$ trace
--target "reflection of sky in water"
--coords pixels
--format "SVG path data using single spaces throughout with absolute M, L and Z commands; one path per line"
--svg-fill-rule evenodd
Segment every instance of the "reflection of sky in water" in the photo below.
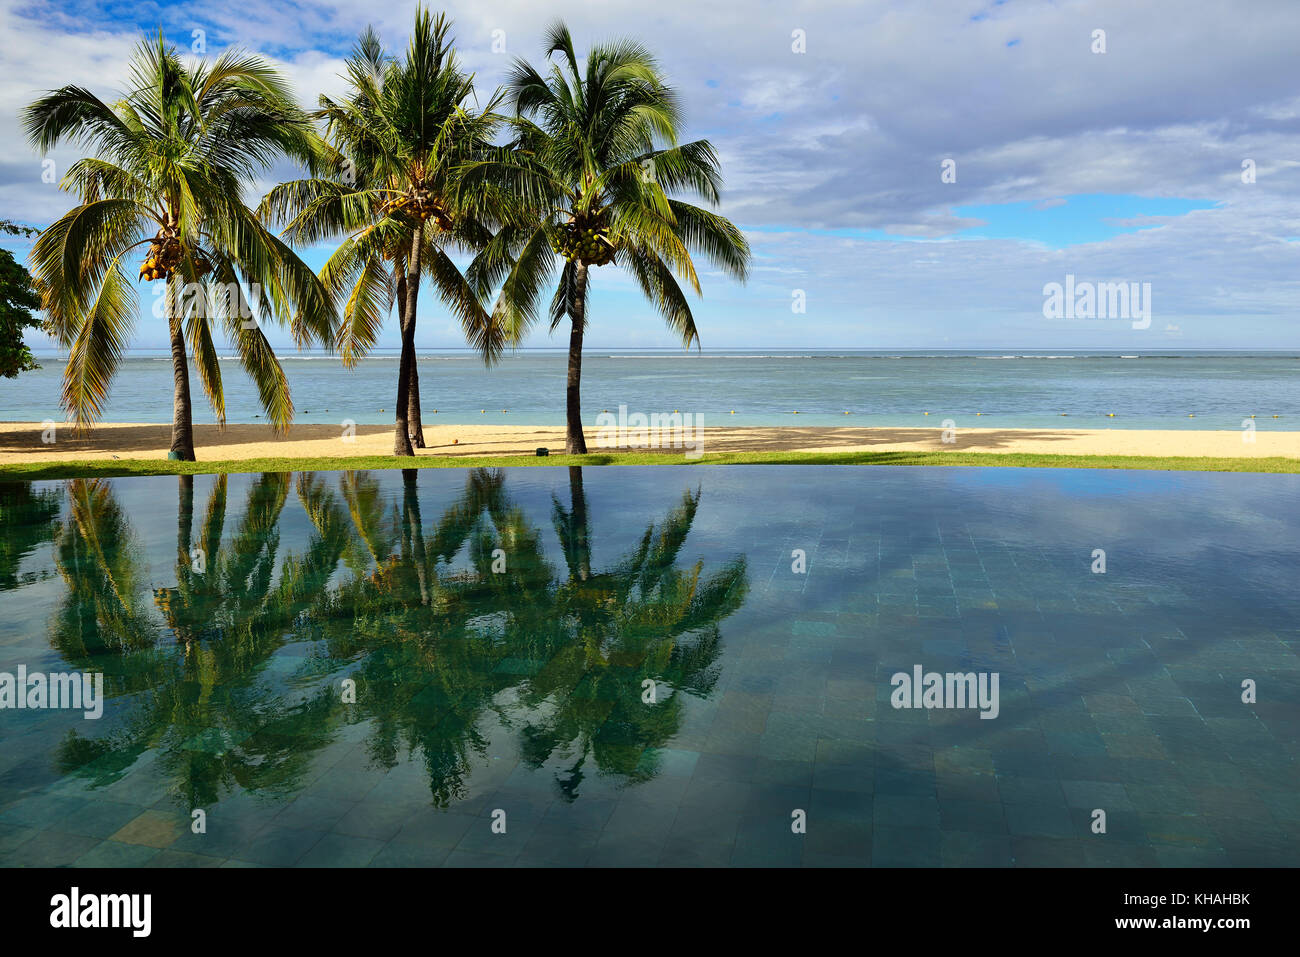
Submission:
M 1212 581 L 1249 577 L 1255 584 L 1284 591 L 1293 577 L 1300 549 L 1296 540 L 1297 509 L 1300 505 L 1300 475 L 1062 469 L 897 467 L 806 470 L 784 466 L 747 466 L 745 472 L 715 468 L 705 483 L 715 498 L 725 490 L 737 499 L 741 514 L 728 518 L 742 527 L 751 522 L 790 526 L 795 535 L 799 521 L 834 522 L 837 516 L 875 514 L 883 518 L 907 518 L 920 528 L 939 521 L 959 523 L 978 538 L 1066 555 L 1077 550 L 1080 565 L 1087 568 L 1093 548 L 1103 547 L 1134 584 L 1165 582 L 1175 573 L 1184 575 L 1190 562 L 1205 563 L 1200 575 Z

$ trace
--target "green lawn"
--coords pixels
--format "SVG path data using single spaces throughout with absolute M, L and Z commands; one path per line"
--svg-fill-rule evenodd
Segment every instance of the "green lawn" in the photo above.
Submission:
M 941 466 L 982 466 L 1300 473 L 1300 458 L 1246 458 L 1107 456 L 932 451 L 852 452 L 837 453 L 777 452 L 744 452 L 707 455 L 697 461 L 686 460 L 681 454 L 643 453 L 532 456 L 526 455 L 471 457 L 423 455 L 411 459 L 383 456 L 296 458 L 281 457 L 226 461 L 175 462 L 162 459 L 137 459 L 0 464 L 0 479 L 49 479 L 132 475 L 394 469 L 399 468 L 467 468 L 508 466 L 631 465 L 801 464 Z

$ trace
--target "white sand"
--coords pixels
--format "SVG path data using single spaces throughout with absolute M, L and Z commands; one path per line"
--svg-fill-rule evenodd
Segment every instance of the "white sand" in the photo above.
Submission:
M 953 444 L 942 443 L 940 428 L 767 427 L 757 428 L 708 428 L 701 430 L 705 462 L 709 453 L 747 451 L 804 451 L 811 452 L 952 450 L 974 452 L 1220 457 L 1300 457 L 1300 432 L 1271 432 L 1261 423 L 1252 443 L 1244 441 L 1241 431 L 1130 430 L 1115 429 L 960 429 Z M 346 441 L 336 425 L 294 425 L 285 436 L 276 436 L 269 425 L 195 425 L 195 451 L 200 460 L 215 461 L 275 457 L 342 457 L 392 454 L 393 426 L 357 426 L 353 441 Z M 0 463 L 82 460 L 165 458 L 170 442 L 170 424 L 99 424 L 88 437 L 80 437 L 68 426 L 58 427 L 53 445 L 43 443 L 40 423 L 0 423 Z M 416 454 L 447 456 L 532 454 L 540 446 L 560 454 L 564 448 L 564 428 L 442 424 L 425 426 L 426 447 Z M 596 429 L 587 430 L 589 452 L 607 452 L 596 445 Z

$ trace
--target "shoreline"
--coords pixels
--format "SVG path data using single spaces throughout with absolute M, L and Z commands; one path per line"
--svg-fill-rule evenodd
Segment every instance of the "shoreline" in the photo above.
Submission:
M 1300 432 L 1255 432 L 1253 442 L 1244 441 L 1241 430 L 1186 430 L 995 428 L 956 429 L 951 443 L 944 443 L 942 428 L 792 426 L 700 428 L 697 433 L 703 462 L 715 453 L 1001 453 L 1060 456 L 1120 456 L 1241 459 L 1300 458 Z M 278 437 L 269 425 L 234 424 L 225 426 L 195 424 L 195 451 L 200 462 L 264 459 L 338 459 L 392 455 L 393 425 L 357 425 L 350 442 L 336 425 L 297 424 Z M 172 428 L 166 423 L 100 423 L 87 437 L 78 437 L 70 425 L 60 424 L 48 445 L 39 422 L 0 422 L 0 466 L 166 458 Z M 543 446 L 554 455 L 564 451 L 564 427 L 425 424 L 426 448 L 417 450 L 417 457 L 461 458 L 532 455 Z M 615 456 L 633 454 L 683 458 L 683 449 L 637 450 L 601 448 L 597 443 L 598 428 L 586 429 L 589 453 Z

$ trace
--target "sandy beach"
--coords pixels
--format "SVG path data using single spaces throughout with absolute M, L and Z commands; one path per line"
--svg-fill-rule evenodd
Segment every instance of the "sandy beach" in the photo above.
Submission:
M 779 427 L 757 428 L 707 428 L 700 430 L 704 461 L 710 452 L 748 452 L 947 451 L 1054 454 L 1213 457 L 1300 457 L 1300 432 L 1257 431 L 1254 443 L 1243 441 L 1241 431 L 1128 430 L 1112 429 L 958 429 L 952 443 L 943 443 L 940 428 Z M 285 435 L 275 436 L 270 426 L 243 424 L 220 427 L 200 424 L 194 426 L 197 458 L 208 461 L 239 460 L 269 457 L 344 457 L 391 454 L 392 426 L 358 426 L 349 441 L 335 425 L 295 425 Z M 170 424 L 109 423 L 98 425 L 88 437 L 78 437 L 70 426 L 59 426 L 51 443 L 45 443 L 41 423 L 0 423 L 0 463 L 165 458 L 170 442 Z M 539 446 L 560 454 L 564 447 L 564 428 L 469 425 L 425 425 L 426 448 L 416 452 L 424 456 L 468 456 L 533 454 Z M 592 453 L 613 451 L 598 447 L 595 428 L 587 430 L 588 447 Z M 682 455 L 680 448 L 664 454 Z

